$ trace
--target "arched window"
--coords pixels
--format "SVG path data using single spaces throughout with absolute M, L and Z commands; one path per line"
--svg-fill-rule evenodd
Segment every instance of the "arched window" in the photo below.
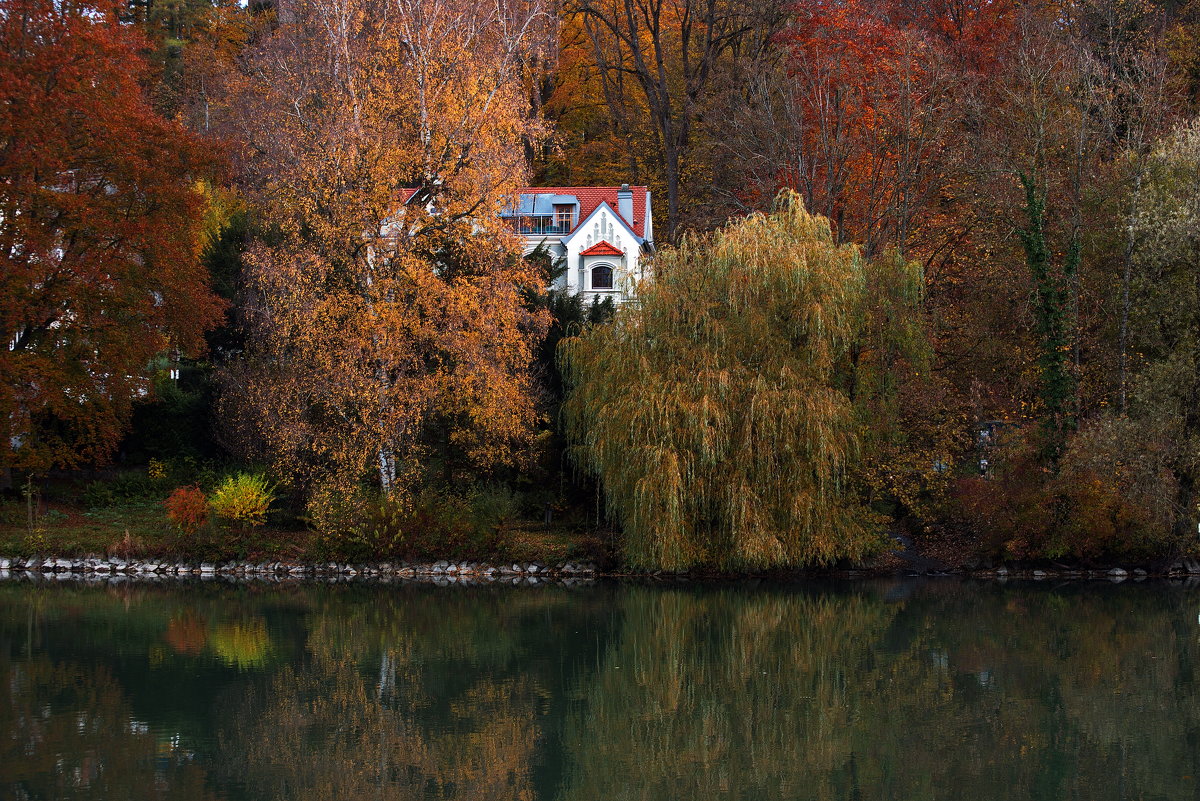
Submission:
M 613 289 L 613 271 L 611 267 L 607 265 L 597 265 L 591 269 L 591 289 Z

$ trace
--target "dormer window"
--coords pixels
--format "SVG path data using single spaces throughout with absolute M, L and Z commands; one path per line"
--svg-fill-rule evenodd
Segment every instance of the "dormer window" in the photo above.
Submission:
M 554 223 L 557 229 L 563 233 L 568 233 L 571 229 L 573 225 L 574 209 L 573 205 L 561 204 L 554 205 Z
M 613 268 L 607 265 L 597 265 L 591 269 L 591 288 L 595 290 L 602 289 L 613 289 Z

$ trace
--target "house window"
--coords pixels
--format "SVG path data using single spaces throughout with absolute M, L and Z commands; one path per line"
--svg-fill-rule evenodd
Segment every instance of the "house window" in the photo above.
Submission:
M 556 204 L 554 207 L 554 214 L 555 226 L 564 233 L 568 232 L 571 229 L 573 220 L 573 211 L 574 207 L 571 205 L 560 205 Z
M 613 271 L 611 267 L 606 265 L 599 265 L 591 269 L 591 289 L 613 289 Z

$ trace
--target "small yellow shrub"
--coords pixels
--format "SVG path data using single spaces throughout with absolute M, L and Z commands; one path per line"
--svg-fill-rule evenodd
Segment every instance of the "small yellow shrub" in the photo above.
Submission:
M 210 504 L 212 511 L 217 517 L 253 526 L 262 525 L 265 521 L 266 514 L 275 497 L 274 487 L 270 486 L 265 477 L 253 474 L 239 473 L 227 478 L 211 497 Z

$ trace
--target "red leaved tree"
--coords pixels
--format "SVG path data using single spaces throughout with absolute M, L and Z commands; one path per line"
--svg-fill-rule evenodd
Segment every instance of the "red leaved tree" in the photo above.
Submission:
M 146 65 L 138 53 L 144 43 L 132 27 L 119 24 L 116 3 L 27 0 L 6 6 L 0 22 L 0 276 L 0 468 L 43 469 L 105 459 L 116 446 L 127 425 L 133 401 L 152 391 L 150 363 L 166 350 L 195 351 L 203 346 L 202 335 L 221 315 L 222 303 L 211 291 L 199 257 L 203 202 L 195 181 L 209 164 L 198 142 L 180 126 L 157 115 L 148 104 L 142 84 Z

